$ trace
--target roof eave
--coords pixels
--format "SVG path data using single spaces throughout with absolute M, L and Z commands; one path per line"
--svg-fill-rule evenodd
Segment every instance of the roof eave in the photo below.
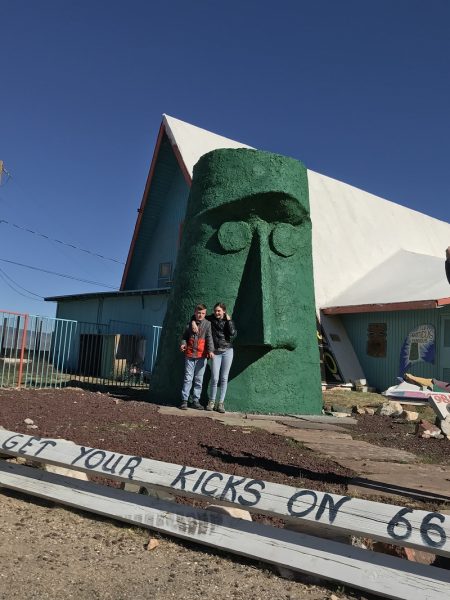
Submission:
M 334 306 L 321 308 L 321 312 L 327 315 L 352 314 L 360 313 L 381 312 L 388 312 L 410 310 L 414 310 L 435 309 L 450 304 L 450 297 L 446 298 L 434 299 L 415 301 L 393 302 L 354 305 Z

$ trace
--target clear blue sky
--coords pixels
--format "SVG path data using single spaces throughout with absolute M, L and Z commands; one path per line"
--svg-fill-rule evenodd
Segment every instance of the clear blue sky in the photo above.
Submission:
M 299 158 L 312 169 L 443 220 L 450 221 L 450 4 L 449 0 L 237 0 L 167 0 L 119 2 L 115 0 L 0 0 L 0 157 L 13 177 L 0 186 L 0 218 L 10 224 L 0 223 L 1 258 L 119 288 L 123 267 L 13 227 L 12 223 L 109 257 L 125 261 L 163 112 L 249 145 Z M 54 305 L 17 294 L 5 282 L 27 295 L 52 296 L 109 289 L 31 270 L 0 261 L 0 309 L 54 315 Z

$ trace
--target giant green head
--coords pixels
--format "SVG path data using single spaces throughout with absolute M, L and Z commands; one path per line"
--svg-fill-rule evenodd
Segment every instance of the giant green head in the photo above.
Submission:
M 183 361 L 178 349 L 178 340 L 196 302 L 205 302 L 210 310 L 216 302 L 225 302 L 236 323 L 238 334 L 226 401 L 228 410 L 279 412 L 316 413 L 321 409 L 320 372 L 316 330 L 307 175 L 305 167 L 294 159 L 248 149 L 212 151 L 203 156 L 195 167 L 173 287 L 164 324 L 157 363 L 151 385 L 154 401 L 178 401 L 182 377 Z

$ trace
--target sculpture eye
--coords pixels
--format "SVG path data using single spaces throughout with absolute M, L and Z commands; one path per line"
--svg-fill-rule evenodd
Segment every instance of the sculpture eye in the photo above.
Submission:
M 249 246 L 252 238 L 252 232 L 249 225 L 245 222 L 239 221 L 229 221 L 231 222 L 226 222 L 221 225 L 218 231 L 218 238 L 221 248 L 228 252 L 237 252 Z
M 299 229 L 288 223 L 280 223 L 276 225 L 272 231 L 271 236 L 272 247 L 276 253 L 284 257 L 288 257 L 294 255 L 297 250 L 301 247 L 301 233 Z

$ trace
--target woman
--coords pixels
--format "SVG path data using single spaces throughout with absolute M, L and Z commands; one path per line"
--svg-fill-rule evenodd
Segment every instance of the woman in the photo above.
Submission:
M 236 329 L 234 323 L 231 318 L 226 312 L 226 307 L 224 303 L 217 303 L 214 307 L 214 313 L 206 317 L 211 323 L 211 327 L 214 346 L 214 357 L 211 363 L 211 383 L 208 403 L 206 409 L 209 411 L 216 410 L 220 413 L 225 413 L 224 403 L 227 387 L 229 373 L 233 359 L 233 349 L 232 342 L 236 335 Z M 220 392 L 218 402 L 216 399 L 218 387 L 220 387 Z M 194 331 L 195 321 L 191 325 Z

